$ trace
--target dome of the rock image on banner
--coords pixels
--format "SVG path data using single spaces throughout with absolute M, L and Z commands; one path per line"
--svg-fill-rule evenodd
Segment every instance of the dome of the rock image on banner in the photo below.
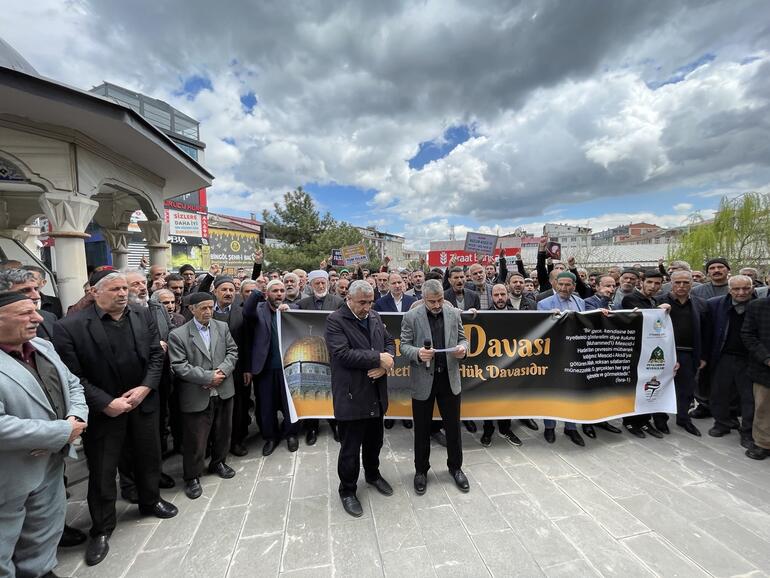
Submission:
M 331 398 L 331 372 L 329 355 L 325 341 L 323 337 L 309 335 L 295 341 L 287 348 L 283 361 L 286 379 L 291 395 L 309 399 Z

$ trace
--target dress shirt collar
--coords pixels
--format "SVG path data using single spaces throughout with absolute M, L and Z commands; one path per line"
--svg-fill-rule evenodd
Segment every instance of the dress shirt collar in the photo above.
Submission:
M 22 344 L 21 352 L 15 346 L 9 345 L 0 345 L 0 349 L 9 355 L 26 363 L 29 364 L 33 361 L 33 357 L 36 350 L 30 342 L 26 342 Z
M 193 321 L 195 325 L 199 332 L 208 332 L 210 326 L 208 325 L 205 326 L 200 323 L 197 319 L 193 317 Z

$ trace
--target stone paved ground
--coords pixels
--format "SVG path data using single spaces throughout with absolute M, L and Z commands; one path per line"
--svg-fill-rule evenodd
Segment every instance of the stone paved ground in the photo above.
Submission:
M 555 445 L 546 444 L 540 432 L 517 429 L 525 444 L 517 450 L 496 436 L 490 449 L 480 447 L 477 435 L 464 434 L 465 470 L 471 482 L 471 493 L 461 494 L 446 473 L 444 449 L 435 445 L 427 495 L 416 496 L 412 487 L 412 433 L 398 425 L 386 435 L 381 471 L 394 487 L 394 495 L 387 498 L 364 486 L 358 491 L 366 513 L 358 520 L 343 513 L 336 491 L 336 445 L 325 429 L 317 444 L 290 455 L 283 444 L 270 458 L 261 458 L 261 439 L 252 440 L 250 456 L 230 462 L 238 473 L 234 479 L 203 478 L 204 496 L 192 502 L 178 489 L 163 492 L 179 507 L 178 517 L 163 521 L 139 517 L 135 507 L 119 501 L 120 523 L 111 540 L 111 553 L 100 566 L 85 567 L 82 547 L 60 552 L 59 575 L 108 577 L 329 576 L 567 576 L 770 576 L 770 462 L 754 462 L 744 457 L 735 432 L 725 438 L 693 438 L 675 426 L 666 440 L 638 440 L 626 434 L 613 435 L 599 429 L 599 439 L 580 449 L 560 434 Z M 89 522 L 84 498 L 85 482 L 74 486 L 69 512 L 69 523 L 86 530 Z M 165 469 L 179 480 L 181 467 L 178 456 Z M 700 420 L 704 435 L 709 423 Z

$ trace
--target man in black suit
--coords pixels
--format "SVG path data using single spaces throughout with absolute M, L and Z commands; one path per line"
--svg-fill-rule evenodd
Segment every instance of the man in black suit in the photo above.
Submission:
M 396 272 L 389 273 L 389 291 L 387 295 L 376 300 L 372 308 L 378 312 L 404 312 L 408 311 L 417 298 L 404 293 L 405 285 L 402 276 Z
M 345 512 L 359 518 L 363 511 L 356 494 L 362 454 L 366 481 L 384 495 L 391 496 L 394 490 L 381 475 L 379 469 L 379 454 L 383 443 L 384 429 L 383 418 L 388 408 L 387 380 L 386 373 L 394 365 L 395 343 L 376 312 L 370 311 L 375 291 L 366 281 L 358 280 L 351 285 L 345 306 L 338 309 L 327 318 L 325 337 L 331 361 L 333 405 L 340 433 L 341 445 L 338 460 L 339 492 Z
M 237 293 L 233 279 L 226 276 L 219 276 L 213 282 L 215 302 L 213 318 L 226 323 L 238 348 L 238 359 L 232 374 L 235 391 L 232 414 L 232 427 L 230 453 L 237 456 L 245 456 L 248 452 L 245 444 L 251 419 L 249 414 L 250 390 L 251 383 L 244 381 L 244 367 L 249 367 L 250 342 L 244 329 L 243 308 L 243 301 L 236 302 Z
M 128 304 L 128 284 L 125 275 L 112 271 L 103 271 L 91 277 L 95 303 L 58 322 L 54 329 L 54 344 L 59 355 L 72 372 L 80 378 L 91 414 L 88 435 L 84 437 L 84 447 L 89 469 L 88 503 L 92 520 L 91 539 L 86 552 L 86 564 L 95 565 L 102 561 L 109 551 L 109 538 L 116 525 L 116 473 L 124 444 L 130 444 L 133 456 L 134 476 L 138 490 L 140 513 L 168 519 L 177 514 L 177 508 L 160 497 L 159 486 L 161 459 L 159 436 L 157 389 L 163 364 L 163 353 L 155 320 L 150 310 Z
M 312 294 L 301 299 L 291 306 L 292 308 L 304 310 L 329 311 L 334 311 L 344 305 L 344 301 L 336 295 L 329 293 L 328 274 L 325 270 L 314 270 L 309 273 L 307 277 Z M 305 424 L 307 445 L 311 446 L 316 444 L 319 427 L 319 419 L 306 419 Z M 328 420 L 335 441 L 339 441 L 338 432 L 334 420 Z
M 258 399 L 261 416 L 262 437 L 266 440 L 262 452 L 264 457 L 273 453 L 282 437 L 286 437 L 288 450 L 292 453 L 298 449 L 297 433 L 299 429 L 298 424 L 291 424 L 287 392 L 284 384 L 282 358 L 278 340 L 277 317 L 277 310 L 288 310 L 288 305 L 282 302 L 286 291 L 283 282 L 275 279 L 267 283 L 266 292 L 267 301 L 263 300 L 263 293 L 255 291 L 250 295 L 243 307 L 244 318 L 249 322 L 252 332 L 249 370 L 243 377 L 246 382 L 253 381 L 255 394 Z M 279 410 L 283 415 L 282 432 L 279 428 L 277 414 Z

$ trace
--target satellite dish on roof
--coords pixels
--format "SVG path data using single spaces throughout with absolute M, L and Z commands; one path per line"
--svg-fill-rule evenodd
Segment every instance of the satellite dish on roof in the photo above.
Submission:
M 21 56 L 17 51 L 1 38 L 0 39 L 0 66 L 30 75 L 39 76 L 38 72 L 34 68 L 28 61 Z

